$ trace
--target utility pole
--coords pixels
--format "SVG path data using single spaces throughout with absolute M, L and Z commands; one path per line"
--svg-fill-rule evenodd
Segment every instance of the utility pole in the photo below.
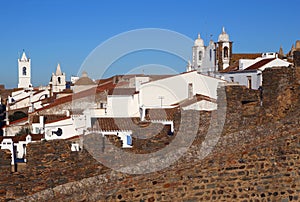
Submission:
M 161 100 L 161 107 L 162 109 L 162 105 L 164 97 L 162 96 L 160 96 L 157 98 Z

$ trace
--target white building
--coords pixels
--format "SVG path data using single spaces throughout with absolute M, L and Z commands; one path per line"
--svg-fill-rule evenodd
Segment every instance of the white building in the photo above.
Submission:
M 243 59 L 239 60 L 239 65 L 237 69 L 236 70 L 219 72 L 220 73 L 224 79 L 230 82 L 233 82 L 238 83 L 252 89 L 258 89 L 261 85 L 262 87 L 262 71 L 266 69 L 266 68 L 270 68 L 278 66 L 283 66 L 287 67 L 291 65 L 292 64 L 284 60 L 277 58 L 277 54 L 275 53 L 265 53 L 260 57 L 252 60 L 250 59 Z
M 18 58 L 18 75 L 19 80 L 18 84 L 18 88 L 28 88 L 32 86 L 31 81 L 31 59 L 26 57 L 25 51 L 24 53 L 23 51 L 22 56 L 19 60 Z
M 225 28 L 223 26 L 222 32 L 218 38 L 218 42 L 214 42 L 210 39 L 208 46 L 205 46 L 204 41 L 198 33 L 198 38 L 196 39 L 192 48 L 192 57 L 193 59 L 191 64 L 189 63 L 187 67 L 187 71 L 191 71 L 196 70 L 202 74 L 214 76 L 216 72 L 220 71 L 227 68 L 229 66 L 232 55 L 232 43 L 229 38 L 229 35 L 225 32 Z
M 62 73 L 61 68 L 59 62 L 56 69 L 56 72 L 54 73 L 52 73 L 52 75 L 50 83 L 52 93 L 55 93 L 60 92 L 66 89 L 66 77 L 65 73 Z
M 191 99 L 197 94 L 203 95 L 213 99 L 217 99 L 217 89 L 219 84 L 226 81 L 201 74 L 196 71 L 192 71 L 190 72 L 184 73 L 161 79 L 142 84 L 139 90 L 139 105 L 148 108 L 167 108 L 186 99 Z
M 45 134 L 45 139 L 47 140 L 62 139 L 67 139 L 71 138 L 75 136 L 82 135 L 83 131 L 86 127 L 86 120 L 84 116 L 85 115 L 71 115 L 71 117 L 68 113 L 67 116 L 57 115 L 50 115 L 34 117 L 32 125 L 32 134 L 41 134 L 39 133 Z

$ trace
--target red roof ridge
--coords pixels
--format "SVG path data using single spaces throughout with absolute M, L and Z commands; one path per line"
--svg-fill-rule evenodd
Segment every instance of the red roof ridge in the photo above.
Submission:
M 266 58 L 261 60 L 260 60 L 257 62 L 251 65 L 245 69 L 243 70 L 256 70 L 272 61 L 273 60 L 277 59 L 275 58 Z

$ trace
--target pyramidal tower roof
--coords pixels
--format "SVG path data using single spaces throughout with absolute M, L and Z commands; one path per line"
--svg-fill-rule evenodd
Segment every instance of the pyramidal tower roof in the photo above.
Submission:
M 27 61 L 28 60 L 24 50 L 23 49 L 22 58 L 21 56 L 21 61 Z
M 58 77 L 58 75 L 62 75 L 62 73 L 61 68 L 59 62 L 56 69 L 56 73 L 55 73 Z

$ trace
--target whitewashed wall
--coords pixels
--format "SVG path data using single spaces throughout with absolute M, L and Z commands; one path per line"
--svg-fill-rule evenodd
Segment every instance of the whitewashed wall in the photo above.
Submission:
M 258 89 L 262 84 L 262 76 L 261 71 L 243 71 L 241 72 L 234 73 L 230 73 L 224 74 L 225 81 L 226 80 L 230 82 L 231 82 L 232 79 L 232 77 L 234 82 L 244 86 L 248 87 L 248 76 L 252 77 L 251 78 L 251 89 Z
M 110 96 L 110 94 L 107 98 L 107 114 L 104 116 L 109 117 L 139 117 L 139 111 L 138 94 L 133 94 L 135 95 L 114 95 Z
M 161 100 L 163 107 L 172 105 L 181 101 L 188 98 L 188 94 L 189 84 L 192 83 L 193 89 L 193 95 L 197 94 L 201 94 L 216 99 L 217 97 L 217 88 L 219 84 L 226 81 L 211 77 L 200 74 L 195 71 L 186 73 L 147 83 L 141 85 L 140 92 L 140 106 L 153 107 L 161 107 Z M 163 99 L 159 99 L 162 97 Z

